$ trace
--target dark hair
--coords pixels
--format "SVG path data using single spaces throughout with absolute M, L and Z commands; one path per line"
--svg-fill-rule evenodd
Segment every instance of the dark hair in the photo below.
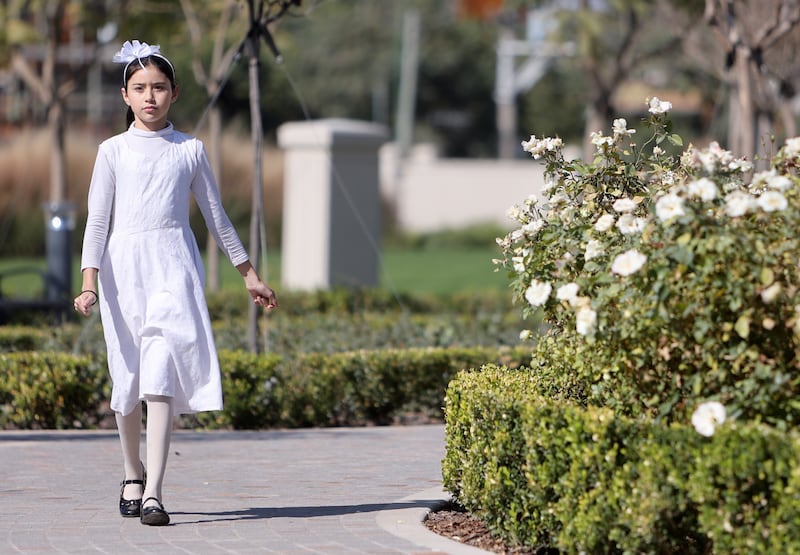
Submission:
M 128 81 L 133 74 L 140 69 L 152 65 L 159 69 L 163 74 L 167 76 L 173 89 L 177 86 L 176 78 L 173 66 L 167 59 L 159 55 L 152 55 L 145 57 L 136 59 L 129 62 L 124 71 L 124 87 L 127 92 L 127 87 Z M 126 115 L 126 127 L 130 127 L 135 118 L 133 111 L 129 105 Z

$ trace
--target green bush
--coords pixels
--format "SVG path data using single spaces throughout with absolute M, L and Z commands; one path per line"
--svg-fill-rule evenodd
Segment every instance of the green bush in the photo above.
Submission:
M 283 358 L 274 354 L 258 354 L 242 351 L 231 351 L 223 350 L 218 352 L 222 377 L 223 397 L 223 411 L 198 413 L 184 418 L 184 422 L 189 426 L 213 429 L 247 429 L 276 426 L 282 420 L 280 401 L 275 395 L 282 385 L 278 377 L 278 368 Z
M 671 133 L 666 104 L 654 99 L 647 124 L 653 131 L 644 143 L 637 145 L 624 119 L 615 120 L 612 135 L 593 134 L 597 157 L 590 163 L 564 159 L 559 139 L 533 137 L 522 145 L 535 157 L 545 161 L 549 186 L 541 207 L 533 196 L 512 211 L 520 226 L 500 241 L 505 256 L 500 265 L 509 271 L 514 294 L 529 315 L 541 311 L 559 345 L 558 358 L 574 360 L 585 380 L 596 384 L 595 404 L 681 422 L 699 399 L 717 399 L 738 417 L 766 421 L 777 426 L 794 426 L 800 418 L 800 375 L 797 371 L 800 334 L 800 276 L 796 259 L 800 246 L 800 189 L 796 172 L 800 158 L 800 139 L 791 139 L 778 151 L 769 170 L 752 175 L 752 164 L 733 156 L 715 143 L 702 150 L 689 146 L 681 156 L 670 156 L 666 144 L 681 145 L 681 139 Z
M 420 349 L 360 351 L 330 354 L 306 354 L 287 361 L 285 382 L 301 393 L 290 407 L 291 411 L 289 420 L 295 425 L 350 425 L 367 423 L 388 424 L 405 411 L 415 411 L 441 417 L 445 391 L 448 383 L 460 370 L 489 362 L 504 363 L 514 367 L 529 364 L 531 352 L 526 348 L 505 349 L 489 348 L 455 348 L 443 349 L 427 348 Z
M 96 361 L 89 357 L 47 352 L 0 353 L 0 374 L 3 378 L 0 382 L 0 422 L 1 428 L 41 429 L 84 428 L 96 425 L 101 416 L 99 408 L 102 400 L 108 398 L 110 384 L 105 372 Z
M 286 316 L 306 316 L 310 314 L 324 314 L 349 315 L 366 313 L 417 314 L 452 313 L 456 314 L 503 313 L 508 312 L 512 307 L 512 303 L 506 294 L 496 291 L 487 291 L 478 295 L 471 293 L 455 293 L 447 295 L 415 294 L 404 292 L 393 292 L 387 289 L 350 288 L 338 287 L 328 290 L 318 290 L 309 292 L 289 291 L 280 293 L 280 310 L 271 314 L 270 319 Z M 247 312 L 246 293 L 236 290 L 225 290 L 207 294 L 207 300 L 212 320 L 225 320 L 242 317 Z
M 798 492 L 800 472 L 800 452 L 797 436 L 759 425 L 721 426 L 711 441 L 706 441 L 693 462 L 691 478 L 688 482 L 688 491 L 699 507 L 699 523 L 713 541 L 716 553 L 800 553 L 800 506 Z
M 27 351 L 36 350 L 48 340 L 49 335 L 47 330 L 39 327 L 21 326 L 0 326 L 0 352 L 23 351 Z
M 224 400 L 224 410 L 183 416 L 183 426 L 213 429 L 259 429 L 281 427 L 388 424 L 410 412 L 440 419 L 447 382 L 460 370 L 491 362 L 517 367 L 531 363 L 528 348 L 487 348 L 383 350 L 328 354 L 301 354 L 289 357 L 223 350 L 219 352 Z M 111 388 L 105 357 L 45 352 L 0 353 L 0 372 L 5 378 L 0 385 L 0 428 L 63 428 L 96 426 L 106 410 Z
M 275 315 L 264 322 L 264 329 L 270 351 L 286 356 L 292 356 L 297 353 L 333 353 L 364 349 L 371 350 L 387 348 L 458 347 L 512 345 L 519 344 L 520 319 L 511 313 L 502 314 L 492 313 L 471 315 L 450 313 L 420 314 L 375 313 L 371 312 L 353 314 L 321 313 L 312 312 L 306 315 Z M 241 319 L 214 322 L 213 326 L 217 345 L 234 350 L 247 348 L 246 319 Z
M 445 487 L 468 509 L 482 517 L 497 533 L 513 542 L 534 547 L 549 546 L 566 553 L 800 553 L 800 506 L 797 502 L 800 469 L 800 436 L 755 423 L 725 423 L 708 439 L 689 426 L 626 418 L 609 409 L 581 406 L 581 389 L 567 383 L 555 388 L 553 380 L 537 378 L 537 373 L 486 366 L 481 372 L 463 372 L 449 386 L 446 398 L 446 453 L 443 469 Z
M 546 366 L 536 371 L 523 367 L 515 370 L 491 364 L 478 371 L 461 372 L 448 386 L 445 399 L 446 455 L 443 461 L 443 485 L 468 509 L 481 516 L 490 527 L 513 542 L 522 543 L 532 537 L 536 543 L 548 544 L 554 525 L 548 513 L 535 508 L 537 504 L 527 505 L 520 503 L 520 495 L 538 495 L 533 491 L 524 492 L 524 469 L 520 463 L 525 457 L 521 421 L 527 405 L 533 399 L 541 398 L 581 400 L 585 395 L 584 386 L 567 373 L 552 374 Z

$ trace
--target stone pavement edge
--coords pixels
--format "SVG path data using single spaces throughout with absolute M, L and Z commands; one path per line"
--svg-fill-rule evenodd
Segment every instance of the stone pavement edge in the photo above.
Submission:
M 444 426 L 438 425 L 216 432 L 174 431 L 163 501 L 173 520 L 168 527 L 146 527 L 134 519 L 121 519 L 117 509 L 122 468 L 119 441 L 115 431 L 0 431 L 0 554 L 98 553 L 219 554 L 427 555 L 437 553 L 452 555 L 477 555 L 489 553 L 437 535 L 421 524 L 428 512 L 448 498 L 441 486 L 441 460 L 444 455 Z

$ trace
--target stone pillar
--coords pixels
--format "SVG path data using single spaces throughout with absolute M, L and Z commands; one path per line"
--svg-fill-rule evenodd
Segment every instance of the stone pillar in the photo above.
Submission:
M 285 151 L 281 281 L 284 289 L 299 290 L 326 289 L 336 285 L 373 287 L 378 285 L 381 229 L 381 204 L 379 184 L 379 148 L 388 139 L 388 130 L 382 125 L 350 120 L 329 119 L 309 122 L 293 122 L 282 125 L 278 130 L 278 144 Z

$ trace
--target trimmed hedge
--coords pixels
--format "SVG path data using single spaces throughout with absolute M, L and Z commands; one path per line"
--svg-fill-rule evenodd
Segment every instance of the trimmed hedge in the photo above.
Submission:
M 46 328 L 29 326 L 0 326 L 0 352 L 23 351 L 31 351 L 37 349 L 49 339 L 49 334 Z
M 794 432 L 785 432 L 757 423 L 726 422 L 711 438 L 702 437 L 690 426 L 677 423 L 667 426 L 648 420 L 634 420 L 604 408 L 582 406 L 583 387 L 562 379 L 559 383 L 537 372 L 486 365 L 481 372 L 462 372 L 449 386 L 446 396 L 446 455 L 443 463 L 444 485 L 466 509 L 480 516 L 495 532 L 512 542 L 535 547 L 551 546 L 565 553 L 800 553 L 800 437 Z
M 409 411 L 441 417 L 446 385 L 459 370 L 491 362 L 516 367 L 530 364 L 530 350 L 526 348 L 488 348 L 385 350 L 327 354 L 310 354 L 287 357 L 254 354 L 238 351 L 219 351 L 225 406 L 224 411 L 184 416 L 184 425 L 214 429 L 259 429 L 285 427 L 386 424 Z M 104 406 L 110 395 L 110 382 L 104 358 L 56 353 L 17 352 L 0 354 L 0 392 L 0 428 L 64 428 L 96 426 L 104 415 Z
M 418 411 L 441 417 L 445 390 L 448 383 L 460 370 L 489 362 L 504 363 L 514 367 L 530 364 L 530 351 L 526 348 L 426 348 L 422 349 L 360 351 L 328 355 L 320 354 L 306 354 L 286 361 L 283 378 L 297 396 L 284 404 L 290 412 L 284 416 L 284 421 L 294 426 L 347 425 L 363 423 L 388 424 L 397 416 L 407 411 Z
M 513 309 L 513 303 L 505 291 L 486 290 L 479 295 L 472 293 L 455 293 L 448 295 L 423 294 L 400 292 L 392 292 L 386 289 L 370 289 L 337 287 L 332 289 L 311 291 L 286 291 L 280 292 L 281 309 L 274 316 L 286 315 L 329 314 L 357 314 L 371 312 L 391 313 L 426 314 L 447 312 L 457 314 L 473 314 L 481 312 L 507 312 Z M 231 318 L 241 318 L 246 315 L 248 306 L 246 291 L 235 289 L 228 289 L 216 292 L 206 294 L 209 311 L 213 321 Z
M 110 383 L 104 365 L 88 356 L 77 356 L 61 353 L 20 352 L 0 354 L 0 374 L 3 378 L 0 382 L 0 427 L 26 429 L 83 428 L 96 426 L 101 417 L 101 403 L 110 396 Z

